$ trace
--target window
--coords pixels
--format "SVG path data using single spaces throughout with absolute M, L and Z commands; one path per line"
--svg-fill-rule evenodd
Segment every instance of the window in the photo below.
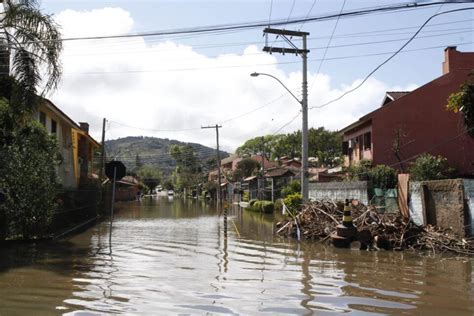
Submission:
M 57 122 L 53 120 L 51 120 L 51 132 L 52 134 L 56 134 L 57 132 Z
M 40 111 L 39 114 L 39 121 L 42 125 L 46 127 L 46 115 L 45 113 Z
M 368 132 L 364 134 L 364 149 L 371 149 L 371 132 Z
M 348 155 L 349 153 L 349 143 L 350 142 L 346 141 L 342 143 L 342 151 L 343 155 Z

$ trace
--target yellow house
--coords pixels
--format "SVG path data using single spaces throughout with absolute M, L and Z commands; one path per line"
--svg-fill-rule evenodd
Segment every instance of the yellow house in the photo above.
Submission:
M 84 180 L 91 176 L 93 154 L 95 150 L 102 146 L 89 135 L 89 126 L 86 122 L 77 124 L 55 105 L 49 100 L 43 99 L 35 115 L 36 119 L 44 126 L 50 134 L 56 135 L 58 142 L 58 147 L 63 159 L 57 169 L 57 173 L 60 183 L 66 187 L 77 188 L 81 180 Z

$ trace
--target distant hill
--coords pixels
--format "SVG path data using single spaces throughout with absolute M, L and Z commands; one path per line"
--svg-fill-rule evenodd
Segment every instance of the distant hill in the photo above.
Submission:
M 169 175 L 177 165 L 169 152 L 171 145 L 188 145 L 192 146 L 204 169 L 208 169 L 205 163 L 210 159 L 216 159 L 216 149 L 195 143 L 187 143 L 174 140 L 139 136 L 137 137 L 128 137 L 111 140 L 106 141 L 105 146 L 108 158 L 114 158 L 123 162 L 126 166 L 128 170 L 133 170 L 136 166 L 137 154 L 140 162 L 144 165 L 151 165 L 160 169 L 165 176 Z M 225 158 L 229 156 L 228 152 L 220 151 L 221 159 Z

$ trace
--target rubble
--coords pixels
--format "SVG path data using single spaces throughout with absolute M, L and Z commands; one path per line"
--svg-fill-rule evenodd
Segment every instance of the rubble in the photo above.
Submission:
M 359 241 L 361 249 L 371 249 L 404 250 L 408 249 L 419 250 L 429 250 L 435 253 L 452 253 L 462 255 L 474 255 L 474 238 L 460 238 L 449 230 L 429 225 L 425 227 L 419 226 L 398 213 L 379 213 L 374 206 L 366 206 L 360 203 L 352 203 L 352 213 L 353 223 L 358 232 L 355 240 Z M 327 200 L 318 200 L 306 203 L 301 211 L 287 220 L 277 223 L 277 234 L 282 236 L 313 240 L 327 240 L 336 233 L 336 227 L 342 223 L 344 203 Z

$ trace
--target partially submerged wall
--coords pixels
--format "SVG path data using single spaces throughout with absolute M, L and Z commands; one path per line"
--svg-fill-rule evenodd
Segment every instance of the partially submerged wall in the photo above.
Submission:
M 357 199 L 367 206 L 369 203 L 369 190 L 370 186 L 368 182 L 364 181 L 353 181 L 349 182 L 337 182 L 315 183 L 309 183 L 309 199 L 329 199 L 343 201 L 346 199 Z
M 424 211 L 422 199 L 421 186 L 421 182 L 409 182 L 409 200 L 408 204 L 410 217 L 414 223 L 421 226 L 425 225 Z
M 445 180 L 414 182 L 410 182 L 409 207 L 410 217 L 415 224 L 422 225 L 436 225 L 443 228 L 450 228 L 457 234 L 461 236 L 468 234 L 474 235 L 474 228 L 472 224 L 474 216 L 474 180 L 466 179 L 456 179 L 452 180 Z
M 422 195 L 425 208 L 426 222 L 428 224 L 436 225 L 443 228 L 451 228 L 458 236 L 464 236 L 467 223 L 464 205 L 464 198 L 463 179 L 455 179 L 453 180 L 447 180 L 427 181 L 422 183 Z

